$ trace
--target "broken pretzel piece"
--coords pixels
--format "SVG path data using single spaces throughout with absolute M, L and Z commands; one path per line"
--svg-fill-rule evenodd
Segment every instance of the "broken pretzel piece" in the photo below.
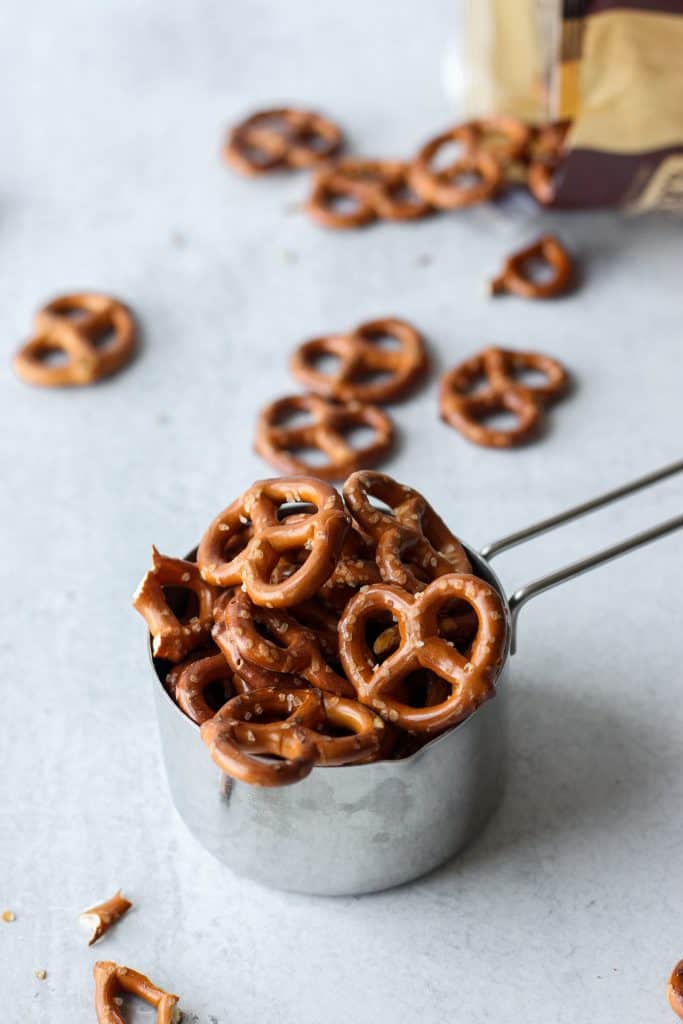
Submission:
M 127 1024 L 118 1008 L 116 1000 L 120 992 L 125 992 L 138 997 L 157 1009 L 157 1024 L 178 1024 L 182 1015 L 177 1006 L 179 997 L 157 987 L 144 975 L 130 968 L 108 961 L 100 961 L 95 964 L 93 971 L 95 982 L 95 1005 L 98 1024 Z
M 79 916 L 79 921 L 93 928 L 88 944 L 90 946 L 100 939 L 109 929 L 113 925 L 134 905 L 123 896 L 119 889 L 110 899 L 84 910 Z

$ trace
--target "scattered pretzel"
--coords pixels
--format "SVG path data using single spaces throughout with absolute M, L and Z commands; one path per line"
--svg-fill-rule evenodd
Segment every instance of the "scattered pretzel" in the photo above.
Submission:
M 81 386 L 90 384 L 114 373 L 131 359 L 135 349 L 136 331 L 132 314 L 124 304 L 108 296 L 95 293 L 76 293 L 54 299 L 40 310 L 35 317 L 35 333 L 16 354 L 13 364 L 17 374 L 30 384 L 45 387 Z M 56 363 L 50 360 L 56 353 L 62 353 L 63 361 Z
M 79 920 L 93 929 L 88 943 L 89 947 L 99 940 L 133 905 L 130 901 L 124 898 L 119 889 L 110 899 L 84 910 L 79 916 Z
M 242 692 L 245 688 L 244 684 L 228 664 L 222 652 L 201 658 L 193 659 L 174 670 L 174 699 L 178 705 L 192 721 L 200 725 L 214 715 L 218 709 L 211 704 L 207 698 L 207 692 L 212 685 L 221 684 L 222 698 L 218 706 L 222 705 L 238 692 Z
M 349 333 L 323 336 L 304 343 L 295 350 L 290 361 L 290 368 L 294 376 L 315 393 L 345 401 L 378 404 L 389 402 L 405 395 L 427 369 L 427 358 L 423 339 L 417 330 L 404 321 L 394 318 L 383 318 L 364 323 Z M 316 368 L 316 362 L 324 356 L 332 356 L 339 360 L 339 365 L 335 372 L 326 373 Z M 396 348 L 383 348 L 377 343 L 388 336 L 398 344 Z M 382 375 L 384 379 L 372 380 L 372 375 Z
M 571 257 L 560 241 L 553 236 L 547 235 L 509 256 L 506 260 L 501 274 L 490 282 L 490 294 L 495 295 L 510 292 L 527 299 L 547 299 L 566 292 L 572 283 L 573 267 Z M 552 277 L 543 281 L 537 281 L 525 275 L 525 268 L 529 261 L 542 261 L 550 267 L 553 272 Z
M 526 443 L 537 433 L 542 417 L 543 409 L 566 391 L 569 379 L 567 372 L 559 362 L 542 354 L 489 348 L 458 365 L 443 376 L 440 391 L 440 410 L 442 418 L 472 442 L 487 447 L 506 448 Z M 516 415 L 517 424 L 509 429 L 498 429 L 484 425 L 480 420 L 505 410 Z M 548 379 L 545 385 L 527 386 L 516 379 L 515 373 L 526 370 L 541 372 Z M 487 386 L 473 390 L 482 378 Z
M 672 1008 L 679 1017 L 683 1018 L 683 959 L 674 967 L 667 989 L 667 997 Z
M 241 583 L 256 605 L 278 608 L 299 604 L 314 595 L 332 572 L 343 543 L 348 524 L 348 518 L 339 495 L 330 485 L 310 477 L 295 477 L 265 480 L 255 484 L 220 514 L 209 527 L 198 548 L 197 561 L 203 578 L 212 584 L 226 588 Z M 305 562 L 289 577 L 276 583 L 271 582 L 271 575 L 283 553 L 302 549 L 308 552 Z M 316 509 L 293 522 L 293 516 L 283 522 L 278 519 L 278 510 L 288 503 L 309 503 Z M 247 535 L 244 526 L 252 526 Z M 234 546 L 236 537 L 240 546 Z
M 315 112 L 290 108 L 280 108 L 257 112 L 244 120 L 230 131 L 223 151 L 225 158 L 236 171 L 250 176 L 285 167 L 298 169 L 311 167 L 328 159 L 338 151 L 343 141 L 342 133 L 336 124 Z
M 203 580 L 196 563 L 161 555 L 155 546 L 152 551 L 152 567 L 145 575 L 134 596 L 133 605 L 146 621 L 153 639 L 152 649 L 154 656 L 174 662 L 181 661 L 189 652 L 205 643 L 210 637 L 215 589 Z M 184 621 L 170 606 L 165 591 L 167 587 L 188 591 L 197 601 L 197 612 Z
M 95 1005 L 98 1024 L 125 1024 L 125 1020 L 119 1010 L 116 1000 L 120 992 L 125 992 L 140 998 L 157 1009 L 157 1024 L 176 1024 L 181 1018 L 181 1014 L 177 1007 L 179 997 L 157 987 L 144 975 L 128 967 L 122 966 L 110 961 L 99 961 L 94 966 L 93 972 L 95 980 Z
M 409 182 L 409 164 L 396 161 L 344 158 L 316 173 L 306 210 L 311 217 L 324 227 L 339 229 L 360 227 L 378 219 L 400 221 L 417 219 L 426 216 L 431 210 L 430 205 L 414 193 Z M 346 200 L 351 208 L 344 210 L 339 208 L 339 199 Z
M 294 617 L 281 610 L 262 608 L 254 605 L 247 594 L 239 589 L 228 602 L 221 602 L 217 605 L 213 636 L 234 670 L 254 689 L 281 686 L 296 687 L 302 678 L 320 690 L 343 696 L 353 697 L 356 693 L 350 683 L 331 668 L 323 655 L 316 633 L 298 622 Z
M 264 688 L 237 697 L 227 703 L 215 717 L 201 727 L 201 735 L 218 767 L 227 774 L 242 781 L 261 786 L 277 786 L 290 784 L 304 778 L 316 764 L 332 766 L 367 761 L 378 754 L 385 726 L 379 717 L 355 701 L 321 693 L 315 690 Z M 348 730 L 352 735 L 327 736 L 325 728 Z M 263 754 L 280 759 L 264 761 Z
M 376 543 L 376 561 L 383 580 L 400 586 L 413 593 L 424 589 L 428 582 L 448 573 L 471 571 L 470 561 L 460 543 L 420 493 L 381 473 L 362 471 L 353 474 L 345 483 L 343 491 L 346 502 L 354 518 Z M 383 512 L 371 504 L 370 497 L 374 497 L 390 507 L 391 512 Z
M 531 157 L 527 173 L 527 186 L 534 197 L 541 205 L 550 205 L 554 201 L 556 193 L 555 176 L 564 156 L 564 143 L 569 127 L 569 121 L 546 124 L 536 130 L 532 138 L 531 149 Z
M 264 459 L 285 473 L 313 473 L 322 480 L 344 479 L 353 470 L 376 463 L 391 450 L 394 439 L 394 428 L 390 417 L 376 406 L 364 404 L 355 401 L 342 403 L 315 395 L 293 395 L 272 402 L 261 412 L 256 429 L 255 449 Z M 356 449 L 345 439 L 345 433 L 356 427 L 368 427 L 374 432 L 370 443 Z M 313 448 L 324 454 L 328 461 L 322 464 L 310 465 L 296 453 Z M 308 422 L 291 426 L 286 425 L 286 418 L 294 412 L 308 413 L 310 418 Z
M 515 162 L 524 159 L 532 140 L 532 131 L 524 122 L 517 118 L 504 115 L 499 115 L 473 120 L 459 126 L 457 139 L 466 141 L 467 149 L 484 150 L 501 163 Z
M 431 140 L 421 149 L 411 165 L 409 180 L 416 193 L 433 206 L 443 210 L 451 210 L 479 203 L 495 195 L 503 181 L 503 172 L 500 161 L 485 148 L 477 146 L 477 134 L 470 126 L 462 125 L 445 132 Z M 444 169 L 434 170 L 433 163 L 440 150 L 450 143 L 463 143 L 464 152 Z M 462 180 L 474 176 L 474 183 Z
M 375 708 L 385 719 L 413 732 L 437 732 L 456 724 L 471 714 L 480 704 L 493 695 L 495 682 L 505 651 L 507 632 L 504 605 L 495 590 L 482 580 L 469 574 L 451 574 L 437 579 L 419 594 L 413 595 L 393 585 L 379 584 L 357 594 L 348 605 L 340 623 L 340 656 L 347 676 L 355 687 L 360 701 Z M 465 656 L 439 634 L 438 613 L 455 599 L 465 601 L 476 612 L 479 626 L 469 657 Z M 425 707 L 411 707 L 394 696 L 404 680 L 421 668 L 427 669 L 449 684 L 450 694 L 442 702 Z M 391 614 L 398 623 L 401 641 L 397 650 L 381 663 L 377 662 L 366 640 L 366 628 L 370 622 L 385 614 Z

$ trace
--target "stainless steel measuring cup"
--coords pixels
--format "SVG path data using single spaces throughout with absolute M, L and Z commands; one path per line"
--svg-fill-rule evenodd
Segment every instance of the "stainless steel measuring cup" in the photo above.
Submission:
M 173 803 L 188 829 L 211 853 L 237 873 L 275 888 L 324 895 L 356 895 L 408 882 L 439 866 L 463 848 L 486 822 L 501 795 L 507 735 L 510 657 L 515 652 L 518 611 L 534 596 L 683 527 L 682 514 L 607 549 L 532 582 L 507 597 L 489 563 L 498 553 L 683 471 L 683 460 L 488 545 L 479 553 L 467 548 L 475 572 L 496 588 L 509 612 L 509 645 L 497 680 L 496 695 L 459 726 L 440 736 L 407 759 L 344 767 L 318 767 L 299 784 L 278 789 L 263 789 L 232 780 L 213 764 L 196 725 L 172 702 L 155 667 L 154 690 L 164 761 Z

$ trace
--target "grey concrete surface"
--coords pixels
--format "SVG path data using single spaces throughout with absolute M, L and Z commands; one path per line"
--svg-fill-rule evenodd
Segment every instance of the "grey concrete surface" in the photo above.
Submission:
M 403 440 L 387 470 L 423 489 L 460 534 L 475 545 L 682 455 L 681 222 L 600 215 L 540 215 L 517 203 L 341 236 L 323 232 L 299 213 L 306 176 L 247 181 L 230 174 L 218 157 L 223 127 L 257 105 L 283 99 L 311 103 L 337 116 L 361 153 L 403 155 L 453 116 L 440 84 L 440 58 L 455 33 L 455 5 L 261 0 L 247 3 L 37 2 L 8 7 L 0 43 L 2 77 L 0 204 L 3 583 L 1 593 L 3 724 L 0 746 L 0 902 L 17 920 L 0 926 L 0 997 L 9 1024 L 93 1021 L 91 967 L 97 957 L 129 963 L 180 994 L 188 1018 L 204 1024 L 274 1020 L 287 1024 L 395 1021 L 546 1024 L 668 1021 L 665 978 L 683 951 L 680 906 L 683 883 L 682 536 L 665 541 L 539 599 L 524 612 L 514 665 L 513 738 L 506 799 L 487 831 L 460 859 L 408 888 L 360 899 L 317 900 L 268 892 L 230 876 L 192 841 L 170 809 L 160 761 L 142 627 L 129 603 L 154 541 L 164 552 L 184 553 L 214 513 L 267 468 L 250 449 L 259 404 L 295 388 L 285 365 L 291 346 L 308 336 L 388 313 L 406 317 L 424 329 L 434 358 L 433 378 L 415 398 L 394 409 Z M 563 359 L 576 377 L 576 393 L 552 412 L 547 437 L 522 451 L 497 453 L 472 447 L 436 419 L 436 372 L 489 342 L 546 351 Z M 96 388 L 52 392 L 30 388 L 12 375 L 9 359 L 43 300 L 73 288 L 101 289 L 124 297 L 138 315 L 145 341 L 135 365 Z M 681 510 L 682 481 L 672 483 L 505 557 L 498 565 L 509 586 Z M 506 252 L 543 228 L 558 229 L 580 258 L 585 286 L 571 298 L 544 305 L 483 298 L 482 285 Z M 127 920 L 90 951 L 75 922 L 78 910 L 120 886 L 137 904 Z

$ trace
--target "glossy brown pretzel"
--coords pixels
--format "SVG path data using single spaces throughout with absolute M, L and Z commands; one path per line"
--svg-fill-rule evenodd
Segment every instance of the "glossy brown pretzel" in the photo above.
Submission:
M 154 985 L 148 977 L 128 967 L 122 966 L 110 961 L 99 961 L 94 966 L 93 972 L 95 980 L 95 1005 L 98 1024 L 125 1024 L 125 1020 L 117 1005 L 116 1000 L 122 991 L 138 997 L 157 1009 L 156 1024 L 176 1024 L 180 1019 L 180 1014 L 177 1008 L 178 996 L 168 993 Z
M 376 463 L 391 450 L 394 438 L 394 428 L 390 417 L 376 406 L 355 402 L 340 402 L 315 395 L 293 395 L 272 402 L 262 410 L 256 427 L 255 450 L 274 466 L 286 473 L 312 473 L 324 480 L 342 480 L 353 470 Z M 373 431 L 373 438 L 362 447 L 356 448 L 347 440 L 345 434 L 354 427 L 367 427 Z M 296 453 L 314 448 L 324 454 L 328 461 L 322 464 L 310 465 Z M 293 412 L 308 413 L 308 422 L 287 426 L 286 417 Z
M 223 150 L 225 158 L 236 171 L 251 176 L 282 167 L 297 168 L 309 168 L 328 159 L 337 152 L 343 141 L 341 130 L 331 121 L 315 112 L 290 108 L 279 108 L 257 112 L 241 122 L 230 131 Z
M 217 516 L 204 535 L 198 549 L 197 560 L 203 579 L 222 588 L 242 584 L 255 604 L 266 607 L 287 607 L 301 603 L 314 595 L 333 571 L 348 527 L 348 517 L 340 497 L 332 486 L 311 477 L 294 477 L 259 481 Z M 287 578 L 272 583 L 272 574 L 282 555 L 301 550 L 308 552 L 305 561 Z M 281 521 L 278 516 L 281 506 L 292 503 L 310 503 L 315 511 Z
M 410 183 L 418 195 L 438 209 L 451 210 L 481 202 L 494 196 L 503 182 L 503 171 L 501 163 L 494 155 L 482 146 L 477 146 L 477 135 L 471 126 L 461 125 L 443 133 L 429 141 L 419 152 L 412 164 L 409 176 Z M 460 142 L 463 146 L 463 153 L 443 169 L 435 169 L 433 164 L 440 151 L 447 145 Z M 476 179 L 473 183 L 460 180 L 472 176 Z
M 352 158 L 343 158 L 316 173 L 306 208 L 308 214 L 322 226 L 335 229 L 356 228 L 378 219 L 393 220 L 412 220 L 426 216 L 431 210 L 430 205 L 414 193 L 409 184 L 409 165 L 401 162 Z M 346 210 L 340 209 L 337 202 L 340 198 L 346 200 L 350 207 Z
M 201 735 L 218 767 L 227 774 L 249 784 L 269 787 L 291 784 L 305 777 L 315 764 L 334 765 L 357 763 L 372 759 L 379 751 L 385 729 L 378 716 L 356 702 L 313 690 L 265 688 L 235 698 L 227 703 L 215 717 L 201 727 Z M 351 735 L 326 735 L 329 729 L 350 731 Z M 265 760 L 263 754 L 279 760 Z
M 443 376 L 440 391 L 440 409 L 442 418 L 472 442 L 487 447 L 506 448 L 526 443 L 537 433 L 545 407 L 560 397 L 567 389 L 569 378 L 566 370 L 558 361 L 539 353 L 519 352 L 497 348 L 489 348 L 458 365 Z M 481 420 L 493 414 L 505 411 L 511 412 L 517 417 L 517 423 L 512 429 L 498 429 L 486 426 Z M 547 378 L 547 384 L 530 386 L 521 383 L 514 374 L 525 370 L 538 371 Z M 484 387 L 473 390 L 482 378 L 486 383 Z
M 92 383 L 114 373 L 132 358 L 136 343 L 136 330 L 132 314 L 124 304 L 108 296 L 95 293 L 75 293 L 56 298 L 41 309 L 35 317 L 35 333 L 16 354 L 13 366 L 18 375 L 31 384 L 46 387 L 80 386 Z M 65 357 L 62 363 L 50 362 L 50 356 L 59 351 Z
M 295 350 L 290 361 L 290 368 L 295 377 L 314 392 L 343 401 L 353 401 L 383 404 L 403 396 L 411 389 L 427 368 L 427 357 L 423 339 L 416 329 L 404 321 L 394 318 L 384 318 L 364 323 L 349 333 L 323 336 L 304 343 Z M 327 373 L 316 368 L 316 361 L 325 356 L 335 357 L 340 363 L 335 371 Z M 377 342 L 386 336 L 396 341 L 396 348 L 383 348 Z M 383 379 L 371 380 L 372 375 L 382 375 Z
M 671 975 L 667 989 L 667 997 L 672 1008 L 679 1017 L 683 1018 L 683 960 L 681 960 L 674 969 Z
M 470 562 L 462 546 L 443 521 L 420 493 L 396 481 L 387 475 L 370 471 L 360 471 L 349 477 L 343 488 L 344 498 L 354 518 L 376 544 L 376 561 L 383 580 L 398 585 L 413 593 L 423 590 L 429 582 L 447 573 L 471 571 Z M 382 511 L 370 502 L 372 496 L 391 508 L 391 512 Z
M 245 592 L 238 590 L 228 602 L 219 601 L 216 607 L 213 637 L 235 672 L 246 681 L 251 689 L 279 686 L 294 687 L 301 685 L 301 679 L 324 691 L 352 698 L 356 693 L 349 682 L 333 670 L 324 656 L 316 633 L 302 624 L 292 615 L 281 610 L 260 608 L 254 604 Z
M 245 690 L 245 684 L 228 663 L 222 652 L 211 655 L 191 660 L 174 670 L 174 699 L 178 705 L 192 721 L 200 725 L 216 713 L 217 707 L 210 704 L 207 699 L 207 692 L 210 686 L 221 684 L 223 698 L 220 702 L 220 706 L 236 694 Z M 220 598 L 213 609 L 216 615 L 221 602 Z
M 527 172 L 527 186 L 534 197 L 541 205 L 552 205 L 556 192 L 555 175 L 562 162 L 565 148 L 564 144 L 569 128 L 569 121 L 545 124 L 534 131 L 530 148 L 530 160 Z
M 573 266 L 569 253 L 560 241 L 552 235 L 547 235 L 510 255 L 505 261 L 502 272 L 490 282 L 490 293 L 496 295 L 508 292 L 529 299 L 545 299 L 554 297 L 567 291 L 572 284 Z M 530 261 L 542 261 L 552 269 L 552 276 L 546 280 L 539 281 L 531 278 L 524 272 Z
M 152 648 L 154 656 L 176 662 L 181 661 L 189 652 L 207 642 L 212 624 L 215 589 L 203 579 L 196 564 L 180 559 L 163 556 L 153 545 L 152 550 L 152 567 L 146 574 L 134 595 L 133 605 L 146 621 L 153 639 Z M 189 592 L 196 600 L 197 606 L 196 613 L 182 620 L 169 604 L 165 588 L 172 588 Z
M 468 574 L 450 574 L 437 579 L 418 595 L 412 595 L 394 585 L 378 584 L 358 593 L 348 605 L 340 623 L 340 654 L 346 674 L 355 687 L 360 701 L 376 709 L 383 718 L 412 732 L 439 732 L 460 722 L 493 694 L 495 681 L 505 652 L 507 632 L 505 611 L 500 597 L 485 581 Z M 439 613 L 455 600 L 466 602 L 476 612 L 479 627 L 467 657 L 439 634 Z M 445 700 L 425 707 L 413 707 L 400 701 L 401 685 L 420 669 L 427 669 L 449 685 L 449 693 Z M 388 614 L 397 620 L 400 636 L 399 647 L 379 664 L 366 638 L 367 625 Z

